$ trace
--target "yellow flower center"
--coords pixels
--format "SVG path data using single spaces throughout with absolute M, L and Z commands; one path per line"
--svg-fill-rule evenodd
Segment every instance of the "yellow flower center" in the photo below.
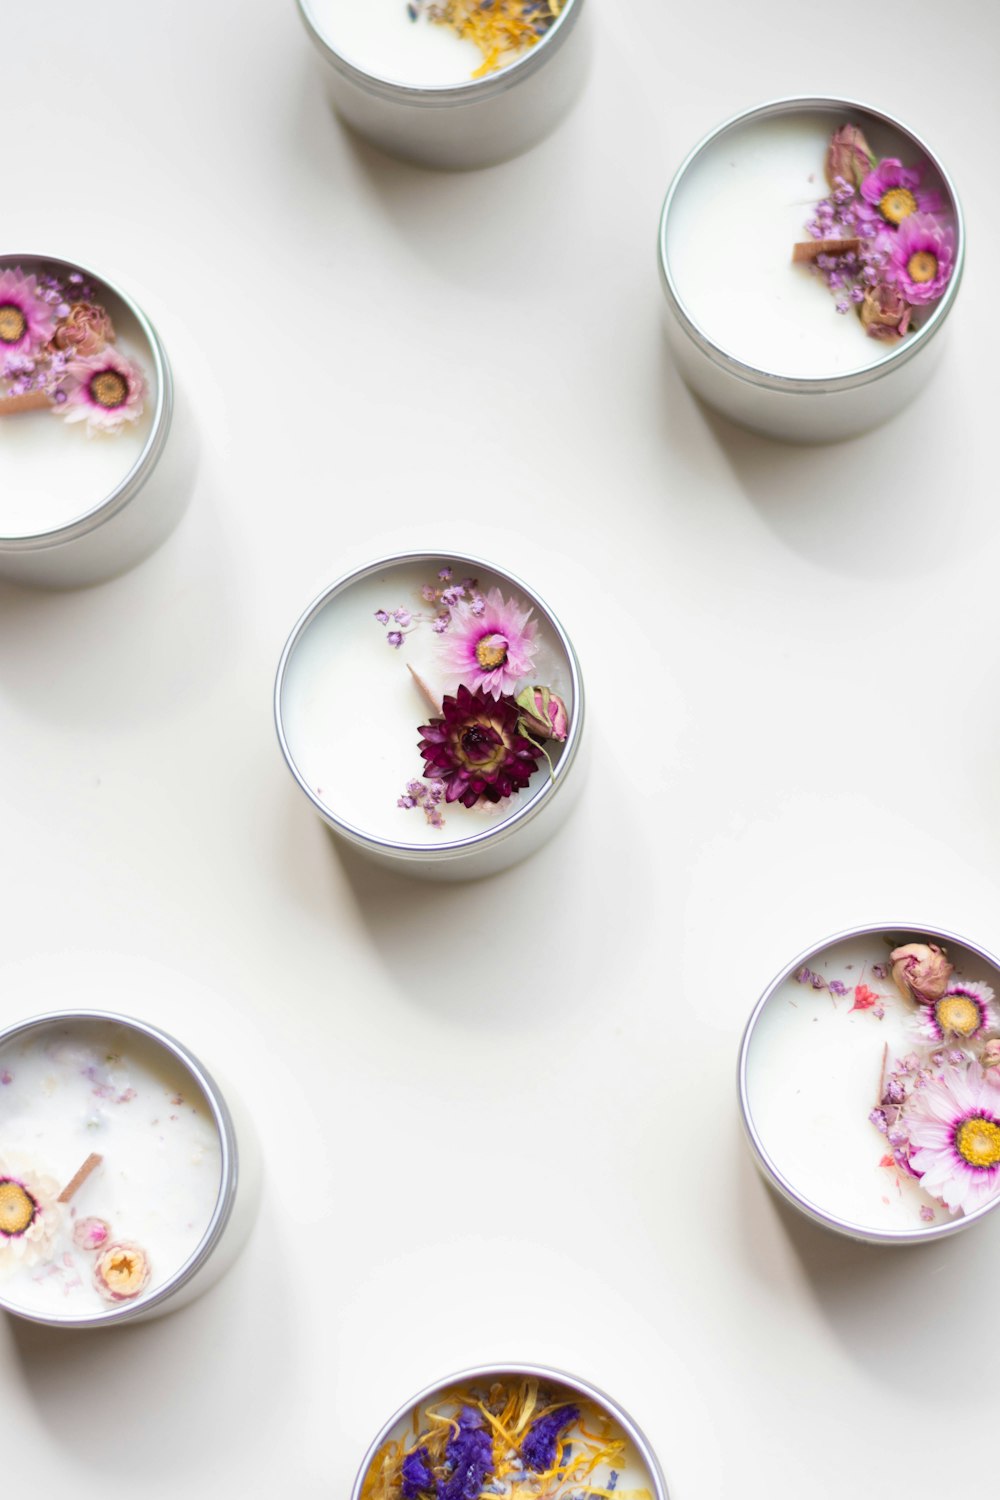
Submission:
M 959 1036 L 968 1037 L 974 1035 L 981 1025 L 981 1015 L 978 1006 L 966 996 L 954 994 L 945 996 L 936 1004 L 935 1014 L 940 1030 Z
M 13 344 L 19 342 L 23 337 L 27 329 L 27 321 L 21 308 L 12 303 L 0 304 L 0 343 Z
M 917 203 L 913 193 L 907 188 L 898 186 L 890 189 L 885 193 L 879 202 L 879 209 L 883 216 L 888 222 L 897 225 L 917 210 Z
M 104 370 L 95 375 L 90 383 L 90 393 L 95 402 L 106 409 L 114 409 L 120 407 L 126 401 L 128 394 L 128 383 L 120 373 L 114 370 Z
M 475 650 L 476 659 L 480 667 L 487 671 L 495 670 L 503 666 L 507 659 L 507 640 L 499 634 L 492 634 L 482 638 L 477 644 Z
M 7 1179 L 0 1179 L 0 1233 L 10 1236 L 18 1236 L 24 1233 L 34 1221 L 37 1211 L 37 1203 L 20 1183 Z
M 994 1121 L 978 1115 L 963 1121 L 956 1132 L 954 1144 L 962 1158 L 971 1166 L 979 1168 L 990 1168 L 1000 1164 L 1000 1126 Z
M 937 273 L 938 265 L 937 257 L 933 253 L 926 251 L 920 251 L 911 256 L 907 264 L 907 273 L 913 283 L 922 284 L 932 281 Z

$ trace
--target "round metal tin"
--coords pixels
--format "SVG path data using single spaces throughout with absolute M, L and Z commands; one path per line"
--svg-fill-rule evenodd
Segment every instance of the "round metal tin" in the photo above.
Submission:
M 371 1463 L 379 1449 L 400 1422 L 404 1421 L 412 1410 L 431 1401 L 440 1393 L 456 1386 L 507 1377 L 536 1379 L 556 1384 L 604 1408 L 622 1430 L 635 1449 L 649 1473 L 653 1486 L 653 1500 L 669 1500 L 667 1486 L 656 1455 L 642 1431 L 621 1407 L 601 1390 L 578 1378 L 546 1366 L 498 1363 L 476 1366 L 428 1386 L 407 1402 L 387 1421 L 365 1454 L 351 1494 L 351 1500 L 361 1500 L 365 1477 Z
M 200 1243 L 187 1261 L 154 1291 L 134 1304 L 113 1305 L 104 1313 L 82 1317 L 49 1317 L 6 1301 L 0 1282 L 0 1310 L 28 1321 L 59 1328 L 96 1328 L 140 1321 L 178 1310 L 210 1287 L 237 1257 L 252 1224 L 254 1207 L 245 1183 L 240 1184 L 240 1154 L 231 1110 L 214 1079 L 195 1056 L 178 1041 L 152 1024 L 113 1012 L 82 1010 L 45 1013 L 0 1030 L 0 1048 L 30 1030 L 95 1021 L 134 1032 L 163 1049 L 188 1072 L 208 1102 L 219 1137 L 221 1152 L 220 1187 L 212 1217 Z
M 316 21 L 311 0 L 297 0 L 300 14 L 313 43 L 330 68 L 328 78 L 331 101 L 344 120 L 360 134 L 391 154 L 427 166 L 458 170 L 488 165 L 522 153 L 551 131 L 572 105 L 584 82 L 589 58 L 589 27 L 582 24 L 587 0 L 567 0 L 561 13 L 539 41 L 513 62 L 494 73 L 446 86 L 421 86 L 366 71 L 337 50 Z
M 582 780 L 581 749 L 585 717 L 584 688 L 580 667 L 571 641 L 552 610 L 519 578 L 493 563 L 461 553 L 418 550 L 382 558 L 341 577 L 315 599 L 297 621 L 283 649 L 278 666 L 274 692 L 274 715 L 278 740 L 288 768 L 318 814 L 339 837 L 391 869 L 438 879 L 463 880 L 495 873 L 526 858 L 551 836 L 569 813 Z M 331 600 L 363 580 L 395 565 L 425 562 L 437 566 L 442 562 L 475 572 L 491 574 L 527 599 L 558 643 L 567 665 L 572 693 L 572 713 L 566 739 L 554 771 L 543 788 L 504 819 L 467 836 L 425 845 L 399 843 L 369 833 L 343 818 L 320 798 L 302 773 L 286 735 L 283 696 L 289 663 L 306 630 Z
M 126 570 L 154 550 L 172 529 L 181 515 L 186 494 L 175 472 L 165 473 L 162 463 L 170 431 L 174 404 L 172 375 L 165 351 L 153 324 L 133 300 L 115 284 L 82 263 L 39 254 L 0 255 L 0 269 L 15 266 L 84 273 L 113 304 L 116 300 L 136 322 L 147 346 L 148 374 L 153 395 L 153 409 L 147 441 L 132 468 L 99 503 L 66 523 L 34 535 L 0 536 L 0 578 L 52 587 L 69 587 L 97 582 Z
M 855 1240 L 873 1244 L 890 1245 L 922 1244 L 943 1239 L 966 1229 L 1000 1207 L 1000 1195 L 969 1214 L 914 1230 L 876 1230 L 839 1217 L 808 1198 L 784 1175 L 771 1158 L 755 1126 L 748 1088 L 747 1065 L 756 1026 L 769 1001 L 781 985 L 800 968 L 837 943 L 870 936 L 884 936 L 896 946 L 906 942 L 923 940 L 946 945 L 950 953 L 959 950 L 1000 972 L 1000 961 L 987 950 L 965 938 L 938 928 L 905 922 L 870 924 L 851 928 L 834 934 L 806 949 L 785 966 L 766 989 L 751 1014 L 742 1039 L 738 1067 L 738 1094 L 742 1123 L 756 1163 L 769 1185 L 787 1202 L 817 1224 Z
M 957 296 L 965 259 L 965 223 L 955 187 L 941 162 L 919 136 L 895 117 L 859 101 L 827 96 L 783 97 L 733 115 L 707 134 L 681 163 L 668 190 L 661 214 L 658 239 L 659 273 L 667 310 L 666 336 L 682 376 L 697 395 L 738 424 L 786 441 L 803 443 L 837 441 L 875 427 L 902 409 L 924 386 L 941 351 L 940 333 Z M 951 204 L 956 234 L 955 266 L 947 288 L 922 326 L 897 346 L 884 360 L 867 367 L 831 376 L 793 377 L 756 367 L 740 359 L 709 337 L 687 308 L 671 271 L 668 246 L 668 228 L 672 206 L 689 169 L 719 138 L 754 121 L 801 112 L 829 112 L 833 121 L 849 117 L 862 125 L 873 122 L 902 134 L 938 175 Z

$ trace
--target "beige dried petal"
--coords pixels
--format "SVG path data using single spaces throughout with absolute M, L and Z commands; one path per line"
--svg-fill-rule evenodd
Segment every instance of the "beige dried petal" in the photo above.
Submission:
M 921 1004 L 939 999 L 946 991 L 953 969 L 944 949 L 935 944 L 910 943 L 893 950 L 891 954 L 893 980 L 904 997 Z

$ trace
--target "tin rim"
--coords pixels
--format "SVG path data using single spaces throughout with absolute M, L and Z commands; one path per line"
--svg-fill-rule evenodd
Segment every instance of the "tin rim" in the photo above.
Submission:
M 585 718 L 584 689 L 580 667 L 574 648 L 561 623 L 544 601 L 516 575 L 482 558 L 463 553 L 419 549 L 384 557 L 346 574 L 327 587 L 302 613 L 287 639 L 278 664 L 274 692 L 274 718 L 279 743 L 288 768 L 318 814 L 336 832 L 358 847 L 396 857 L 401 863 L 412 861 L 431 863 L 473 853 L 487 845 L 500 844 L 541 813 L 565 785 L 578 754 Z M 438 560 L 489 573 L 522 592 L 554 632 L 568 664 L 573 702 L 573 713 L 560 758 L 544 785 L 522 806 L 497 823 L 463 837 L 424 845 L 404 843 L 367 832 L 342 818 L 314 792 L 299 770 L 285 733 L 282 700 L 286 672 L 293 655 L 306 630 L 335 596 L 389 567 Z
M 661 1467 L 654 1451 L 642 1431 L 628 1414 L 615 1401 L 596 1386 L 552 1367 L 530 1364 L 497 1363 L 480 1365 L 462 1370 L 447 1378 L 430 1384 L 402 1406 L 384 1425 L 366 1452 L 351 1493 L 351 1500 L 360 1500 L 364 1481 L 371 1463 L 380 1447 L 398 1423 L 408 1416 L 414 1408 L 432 1399 L 436 1394 L 457 1384 L 506 1376 L 534 1378 L 557 1383 L 605 1408 L 635 1447 L 650 1474 L 654 1491 L 654 1500 L 669 1500 L 669 1495 Z
M 74 541 L 88 534 L 123 509 L 139 492 L 160 459 L 170 428 L 173 410 L 173 388 L 169 360 L 155 328 L 141 308 L 114 282 L 82 263 L 42 254 L 11 255 L 3 252 L 0 256 L 0 267 L 13 263 L 56 268 L 82 273 L 118 298 L 138 324 L 148 344 L 157 388 L 156 401 L 146 443 L 132 467 L 112 490 L 90 510 L 63 525 L 31 535 L 11 537 L 0 534 L 0 555 L 36 551 Z
M 162 1047 L 191 1074 L 208 1103 L 219 1136 L 221 1155 L 219 1190 L 212 1216 L 201 1240 L 186 1261 L 156 1290 L 135 1303 L 111 1307 L 106 1312 L 80 1317 L 53 1317 L 20 1307 L 8 1300 L 0 1286 L 0 1310 L 28 1321 L 57 1328 L 93 1328 L 134 1320 L 166 1301 L 198 1272 L 219 1243 L 229 1221 L 236 1199 L 239 1171 L 237 1138 L 230 1111 L 215 1081 L 196 1057 L 176 1039 L 150 1023 L 115 1012 L 88 1010 L 47 1012 L 17 1023 L 0 1031 L 0 1048 L 23 1033 L 39 1028 L 85 1021 L 100 1021 L 132 1030 Z
M 766 988 L 748 1020 L 741 1043 L 738 1066 L 738 1085 L 741 1119 L 751 1149 L 764 1176 L 786 1201 L 816 1223 L 856 1240 L 886 1245 L 921 1244 L 947 1237 L 965 1230 L 1000 1206 L 1000 1194 L 971 1213 L 962 1215 L 948 1222 L 911 1230 L 879 1230 L 840 1218 L 804 1196 L 782 1173 L 770 1157 L 754 1124 L 747 1080 L 747 1063 L 757 1023 L 775 992 L 795 971 L 812 958 L 837 943 L 865 936 L 906 935 L 907 940 L 917 937 L 959 946 L 980 958 L 994 969 L 1000 971 L 1000 960 L 979 944 L 940 927 L 924 926 L 909 921 L 866 924 L 840 931 L 809 947 L 785 966 Z
M 447 106 L 498 95 L 512 88 L 543 66 L 548 56 L 564 42 L 583 8 L 585 0 L 567 0 L 560 14 L 540 40 L 520 57 L 499 71 L 480 78 L 471 78 L 459 84 L 435 85 L 414 85 L 369 72 L 338 51 L 325 36 L 311 14 L 311 0 L 297 0 L 299 12 L 312 41 L 325 59 L 337 72 L 363 90 L 380 97 L 417 106 L 432 107 Z
M 658 240 L 658 259 L 661 283 L 670 311 L 689 338 L 714 364 L 750 384 L 792 394 L 824 394 L 866 386 L 886 377 L 894 369 L 910 360 L 939 332 L 957 295 L 965 264 L 965 220 L 954 183 L 940 160 L 919 135 L 898 118 L 861 101 L 832 96 L 786 96 L 734 114 L 706 134 L 685 157 L 670 183 L 661 213 Z M 699 156 L 727 132 L 758 119 L 813 110 L 862 113 L 902 134 L 921 153 L 936 171 L 951 202 L 956 232 L 955 266 L 948 287 L 925 323 L 904 343 L 891 350 L 878 363 L 833 375 L 809 376 L 785 376 L 761 369 L 736 357 L 713 340 L 688 311 L 670 270 L 667 242 L 667 221 L 685 174 Z

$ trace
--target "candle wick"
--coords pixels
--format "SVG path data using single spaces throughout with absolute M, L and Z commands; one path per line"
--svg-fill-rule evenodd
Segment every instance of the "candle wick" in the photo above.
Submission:
M 73 1177 L 58 1196 L 57 1203 L 68 1203 L 90 1175 L 103 1161 L 101 1154 L 91 1153 Z
M 48 394 L 44 391 L 31 391 L 20 395 L 7 396 L 0 398 L 0 415 L 8 415 L 49 408 L 53 405 Z
M 441 716 L 442 708 L 425 682 L 409 663 L 406 663 L 415 684 L 428 705 L 435 716 Z

